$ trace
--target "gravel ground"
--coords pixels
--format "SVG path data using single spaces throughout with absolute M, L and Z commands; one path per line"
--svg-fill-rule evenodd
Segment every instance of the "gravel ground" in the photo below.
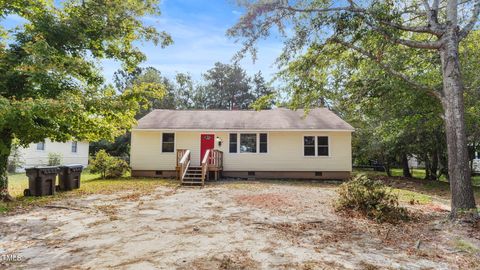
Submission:
M 322 184 L 303 184 L 244 182 L 223 182 L 201 188 L 184 188 L 160 187 L 148 194 L 122 192 L 111 195 L 92 195 L 61 201 L 46 207 L 37 207 L 28 212 L 0 217 L 0 254 L 18 255 L 19 262 L 1 262 L 0 267 L 10 269 L 229 269 L 480 269 L 480 238 L 479 229 L 446 221 L 445 206 L 438 202 L 434 204 L 407 206 L 418 217 L 416 221 L 394 225 L 388 224 L 377 224 L 362 218 L 336 214 L 333 210 L 332 203 L 336 196 L 334 185 Z

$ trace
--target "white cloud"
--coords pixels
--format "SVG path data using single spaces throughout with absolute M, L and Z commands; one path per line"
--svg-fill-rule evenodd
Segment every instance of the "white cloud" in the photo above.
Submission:
M 233 10 L 232 13 L 233 14 L 237 16 L 241 16 L 243 13 L 242 12 L 237 10 Z
M 167 3 L 163 0 L 161 5 L 162 17 L 148 16 L 141 18 L 145 23 L 155 27 L 160 31 L 165 31 L 172 36 L 174 44 L 163 49 L 148 43 L 136 44 L 147 56 L 147 60 L 141 66 L 151 66 L 157 68 L 165 75 L 172 78 L 178 72 L 190 73 L 195 80 L 202 80 L 201 74 L 212 68 L 215 62 L 230 63 L 235 54 L 242 47 L 226 36 L 226 32 L 242 13 L 237 9 L 228 9 L 231 15 L 227 15 L 217 10 L 205 12 L 194 9 L 185 9 L 183 5 L 191 6 L 189 1 L 171 2 Z M 281 52 L 282 42 L 273 38 L 259 42 L 257 59 L 254 64 L 249 54 L 239 63 L 250 75 L 259 71 L 268 79 L 272 78 L 277 69 L 274 65 L 276 59 Z M 111 61 L 103 61 L 103 68 L 106 78 L 111 82 L 114 71 L 118 69 L 120 65 Z M 218 8 L 214 5 L 208 8 Z

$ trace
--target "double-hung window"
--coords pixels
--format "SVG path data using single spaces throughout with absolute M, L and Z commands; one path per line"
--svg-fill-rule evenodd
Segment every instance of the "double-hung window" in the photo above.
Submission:
M 73 141 L 71 145 L 71 152 L 73 153 L 77 153 L 78 148 L 78 144 L 77 141 Z
M 304 136 L 304 156 L 329 156 L 329 140 L 328 136 Z
M 256 153 L 257 151 L 257 134 L 240 134 L 240 153 Z
M 173 153 L 174 151 L 175 134 L 173 133 L 162 133 L 162 152 L 167 153 Z
M 315 136 L 305 136 L 304 139 L 304 156 L 314 156 L 316 155 L 315 150 Z
M 328 139 L 330 139 L 326 136 L 317 136 L 317 155 L 320 156 L 328 156 L 329 154 L 329 146 Z
M 40 151 L 44 151 L 45 149 L 45 143 L 43 140 L 42 142 L 38 142 L 36 146 L 36 149 Z
M 268 153 L 268 133 L 229 133 L 229 153 Z
M 265 133 L 260 133 L 259 136 L 259 152 L 262 153 L 267 153 L 268 147 L 268 135 Z
M 238 142 L 237 139 L 237 134 L 235 133 L 230 133 L 229 136 L 229 153 L 237 153 Z

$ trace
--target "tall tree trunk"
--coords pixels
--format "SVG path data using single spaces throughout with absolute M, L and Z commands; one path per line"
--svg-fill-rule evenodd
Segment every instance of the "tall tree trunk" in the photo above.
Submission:
M 433 154 L 432 152 L 432 157 L 430 171 L 430 180 L 438 180 L 438 153 L 437 149 L 434 149 Z
M 403 154 L 402 157 L 403 174 L 404 178 L 405 177 L 411 178 L 412 177 L 409 166 L 408 162 L 408 158 L 406 154 Z
M 8 174 L 7 170 L 8 164 L 8 159 L 11 151 L 12 141 L 12 136 L 10 132 L 5 130 L 0 132 L 0 201 L 11 201 L 13 198 L 9 195 L 8 188 Z
M 454 219 L 460 211 L 467 211 L 476 216 L 476 206 L 468 163 L 468 154 L 466 132 L 464 116 L 463 86 L 461 82 L 461 77 L 458 52 L 458 45 L 459 43 L 457 27 L 449 26 L 446 35 L 446 41 L 444 45 L 440 50 L 443 78 L 443 95 L 442 102 L 444 113 L 447 145 L 448 159 L 448 167 L 450 187 L 452 195 L 451 206 L 451 215 Z
M 431 179 L 430 178 L 430 173 L 431 171 L 430 166 L 431 168 L 430 163 L 430 159 L 428 154 L 426 154 L 425 157 L 425 162 L 424 160 L 425 166 L 425 175 L 424 179 L 427 180 Z
M 384 168 L 386 173 L 388 177 L 391 177 L 392 176 L 391 172 L 391 168 L 389 163 L 387 162 L 384 163 Z

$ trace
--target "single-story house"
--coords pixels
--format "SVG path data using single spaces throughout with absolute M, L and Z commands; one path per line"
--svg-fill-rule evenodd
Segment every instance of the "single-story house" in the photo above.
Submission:
M 77 164 L 82 164 L 85 168 L 88 164 L 89 152 L 89 142 L 74 141 L 62 142 L 54 142 L 48 139 L 44 141 L 30 144 L 28 147 L 21 147 L 17 149 L 17 153 L 11 153 L 10 159 L 14 158 L 14 154 L 19 161 L 17 171 L 22 171 L 26 168 L 38 166 L 44 166 L 49 164 L 49 158 L 51 154 L 54 154 L 60 158 L 60 162 L 62 165 Z
M 138 125 L 132 129 L 130 159 L 133 176 L 156 177 L 176 177 L 184 181 L 203 179 L 213 172 L 215 177 L 251 178 L 264 179 L 344 179 L 349 177 L 352 169 L 351 136 L 354 128 L 331 111 L 325 108 L 312 109 L 307 114 L 302 110 L 293 110 L 279 108 L 271 110 L 251 111 L 196 110 L 154 110 L 138 121 Z

